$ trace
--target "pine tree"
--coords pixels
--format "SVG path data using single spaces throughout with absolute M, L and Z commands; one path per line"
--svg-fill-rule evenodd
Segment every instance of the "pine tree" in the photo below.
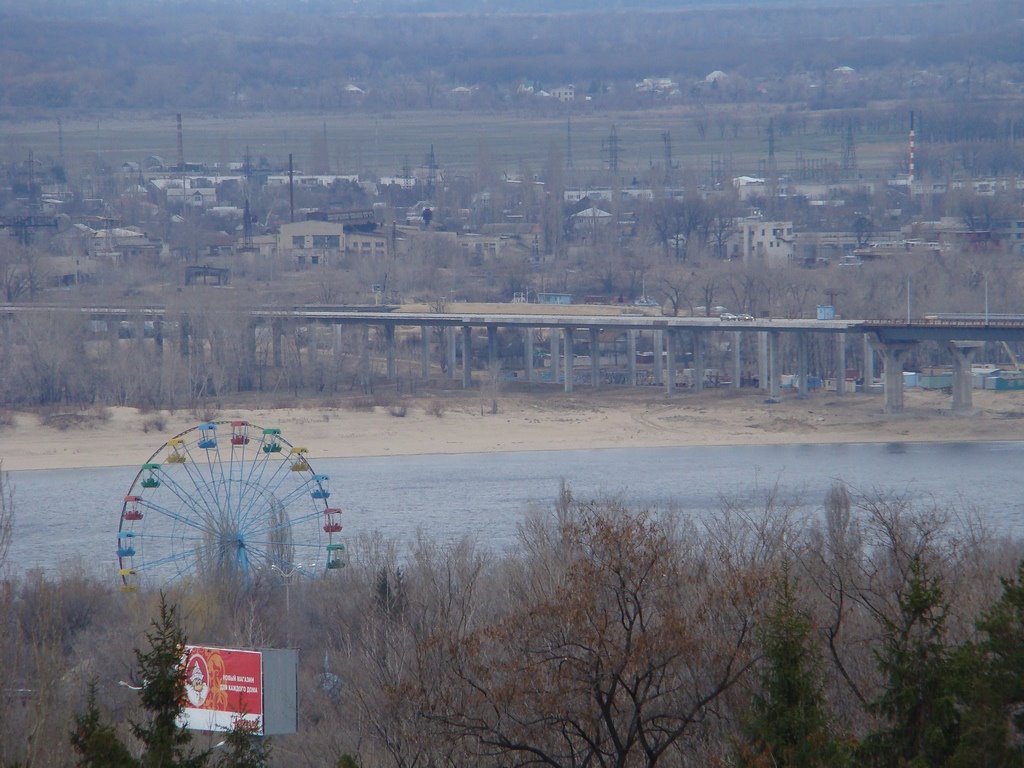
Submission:
M 268 768 L 270 751 L 265 740 L 254 734 L 255 724 L 245 720 L 239 719 L 232 730 L 226 735 L 224 745 L 227 752 L 215 762 L 215 768 Z
M 997 675 L 995 682 L 1003 699 L 1009 703 L 1024 702 L 1024 560 L 1018 566 L 1016 579 L 1002 579 L 1003 593 L 999 599 L 977 622 L 977 628 L 987 636 L 982 645 Z M 1024 712 L 1019 712 L 1014 722 L 1019 730 L 1024 730 Z
M 754 699 L 751 715 L 745 727 L 747 742 L 739 750 L 739 764 L 745 766 L 790 766 L 797 768 L 816 766 L 840 766 L 846 764 L 845 749 L 831 736 L 822 691 L 822 683 L 817 671 L 819 660 L 812 647 L 812 624 L 797 603 L 794 580 L 790 576 L 789 563 L 785 561 L 779 581 L 775 604 L 761 631 L 763 662 L 760 677 L 761 690 Z
M 192 734 L 179 723 L 185 699 L 184 657 L 186 641 L 184 633 L 180 626 L 176 607 L 167 603 L 165 596 L 161 593 L 159 618 L 151 623 L 152 629 L 146 636 L 150 646 L 148 651 L 135 650 L 138 672 L 143 682 L 141 693 L 141 704 L 149 715 L 146 721 L 132 724 L 132 732 L 144 745 L 145 751 L 141 761 L 142 768 L 201 768 L 208 760 L 208 752 L 195 753 L 191 748 Z
M 979 643 L 964 648 L 958 655 L 959 678 L 965 681 L 961 743 L 949 766 L 977 768 L 1011 768 L 1024 766 L 1024 743 L 1021 738 L 1024 728 L 1024 610 L 1024 562 L 1020 562 L 1015 579 L 1002 579 L 1003 594 L 975 623 L 983 638 Z
M 71 744 L 78 756 L 76 765 L 80 768 L 134 768 L 137 764 L 127 748 L 118 736 L 113 726 L 102 722 L 96 695 L 96 681 L 91 681 L 88 688 L 86 712 L 76 717 L 75 727 L 70 736 Z
M 959 723 L 957 686 L 953 653 L 945 641 L 947 607 L 938 579 L 929 574 L 923 561 L 917 556 L 910 562 L 906 581 L 898 596 L 898 610 L 895 618 L 883 618 L 884 637 L 881 649 L 876 652 L 876 660 L 886 682 L 884 689 L 871 705 L 871 710 L 886 721 L 882 727 L 868 735 L 861 747 L 861 758 L 869 765 L 900 767 L 943 765 L 955 751 L 959 740 Z

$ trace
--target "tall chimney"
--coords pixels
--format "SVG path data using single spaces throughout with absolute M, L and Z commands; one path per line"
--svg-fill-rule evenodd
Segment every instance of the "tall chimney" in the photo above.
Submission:
M 909 144 L 908 171 L 908 188 L 913 185 L 915 176 L 915 141 L 914 112 L 910 111 L 910 118 Z
M 290 221 L 294 223 L 294 196 L 293 173 L 293 157 L 291 153 L 289 153 L 289 191 L 290 213 Z
M 180 113 L 176 114 L 177 126 L 177 166 L 179 170 L 184 170 L 183 134 L 182 125 L 182 118 Z

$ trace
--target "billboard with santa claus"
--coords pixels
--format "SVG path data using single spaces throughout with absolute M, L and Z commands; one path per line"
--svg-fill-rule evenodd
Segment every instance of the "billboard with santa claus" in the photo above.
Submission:
M 294 650 L 246 650 L 204 646 L 187 646 L 184 657 L 185 699 L 182 718 L 185 727 L 195 730 L 222 731 L 241 729 L 254 735 L 294 733 L 297 713 L 296 680 L 296 654 Z

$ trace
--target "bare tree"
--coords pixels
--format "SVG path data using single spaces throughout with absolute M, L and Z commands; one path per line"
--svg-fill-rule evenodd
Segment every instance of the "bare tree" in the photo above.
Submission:
M 509 586 L 507 610 L 474 632 L 435 638 L 432 642 L 444 682 L 423 693 L 425 716 L 461 739 L 476 755 L 498 757 L 510 765 L 657 765 L 691 736 L 750 665 L 753 618 L 750 609 L 761 589 L 744 574 L 709 569 L 697 542 L 681 536 L 671 523 L 611 504 L 578 504 L 554 538 L 562 558 L 547 561 L 553 582 L 515 578 Z
M 14 518 L 15 514 L 14 493 L 14 488 L 10 481 L 9 475 L 3 468 L 3 460 L 0 458 L 0 575 L 4 571 L 6 559 L 13 535 Z
M 689 196 L 684 199 L 669 199 L 653 202 L 646 207 L 644 215 L 654 235 L 655 242 L 662 245 L 666 257 L 670 256 L 679 261 L 685 261 L 688 257 L 694 238 L 701 243 L 706 239 L 711 220 L 711 213 L 706 202 L 701 197 Z
M 670 312 L 672 316 L 677 316 L 684 307 L 689 308 L 692 304 L 693 292 L 695 289 L 693 270 L 676 265 L 669 266 L 665 265 L 658 270 L 658 282 L 664 291 L 670 306 Z

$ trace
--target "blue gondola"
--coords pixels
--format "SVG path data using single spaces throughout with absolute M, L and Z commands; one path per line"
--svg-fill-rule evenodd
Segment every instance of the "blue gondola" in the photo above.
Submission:
M 215 423 L 205 423 L 198 426 L 201 436 L 197 444 L 200 449 L 214 449 L 217 445 L 215 432 L 217 427 Z

